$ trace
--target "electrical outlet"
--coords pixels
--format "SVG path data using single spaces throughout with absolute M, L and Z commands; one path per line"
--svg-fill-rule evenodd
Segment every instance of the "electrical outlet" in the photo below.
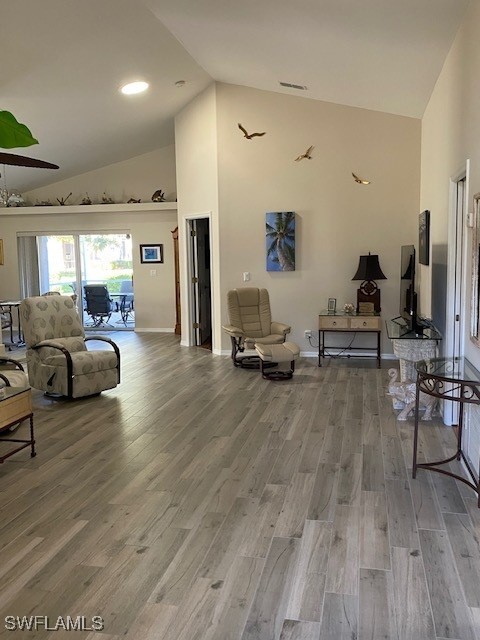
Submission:
M 311 338 L 312 336 L 312 331 L 310 330 L 305 330 L 304 333 L 304 337 L 307 338 Z

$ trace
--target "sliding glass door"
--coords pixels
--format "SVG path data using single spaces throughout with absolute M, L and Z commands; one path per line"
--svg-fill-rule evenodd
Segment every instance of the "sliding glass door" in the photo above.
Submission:
M 37 241 L 39 268 L 39 285 L 40 293 L 52 292 L 55 291 L 65 295 L 70 295 L 77 292 L 77 258 L 75 250 L 75 237 L 72 235 L 51 235 L 49 236 L 38 236 Z
M 56 292 L 66 295 L 76 295 L 77 305 L 85 327 L 89 329 L 100 329 L 104 331 L 134 328 L 134 301 L 131 236 L 127 233 L 79 234 L 52 234 L 19 237 L 19 254 L 20 264 L 32 266 L 21 269 L 23 296 Z

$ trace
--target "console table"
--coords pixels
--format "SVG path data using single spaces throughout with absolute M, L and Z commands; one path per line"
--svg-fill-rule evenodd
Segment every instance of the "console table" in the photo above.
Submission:
M 356 357 L 373 357 L 377 359 L 377 367 L 380 368 L 381 346 L 381 319 L 379 314 L 361 314 L 341 312 L 334 312 L 322 311 L 319 315 L 319 350 L 318 367 L 322 366 L 321 359 L 327 357 L 352 357 L 352 354 L 345 352 L 356 351 L 371 351 L 371 354 L 363 355 L 359 355 Z M 376 346 L 372 347 L 356 347 L 348 345 L 344 348 L 336 346 L 329 347 L 325 345 L 325 333 L 354 333 L 352 343 L 357 333 L 364 333 L 376 334 Z M 340 350 L 340 353 L 331 354 L 326 352 L 326 349 L 333 349 Z
M 442 339 L 441 334 L 432 326 L 424 328 L 422 333 L 411 331 L 400 321 L 395 319 L 386 321 L 386 326 L 388 338 L 392 341 L 393 351 L 400 361 L 400 368 L 401 382 L 414 382 L 416 379 L 416 371 L 415 366 L 417 362 L 434 358 L 437 354 L 437 342 Z
M 478 494 L 478 504 L 480 508 L 480 483 L 465 456 L 462 449 L 463 417 L 465 404 L 471 404 L 480 405 L 480 380 L 477 373 L 465 358 L 435 358 L 431 360 L 417 363 L 416 369 L 417 373 L 413 457 L 413 464 L 412 475 L 415 479 L 418 468 L 428 469 L 454 478 L 466 484 Z M 457 449 L 453 456 L 442 460 L 418 463 L 417 458 L 419 415 L 419 397 L 421 392 L 430 396 L 459 403 L 459 416 L 457 436 Z M 454 460 L 463 460 L 472 481 L 466 479 L 459 475 L 440 467 Z

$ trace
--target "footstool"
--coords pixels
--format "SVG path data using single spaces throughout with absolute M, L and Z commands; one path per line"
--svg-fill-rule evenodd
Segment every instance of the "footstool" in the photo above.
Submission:
M 269 380 L 278 380 L 291 379 L 294 371 L 295 361 L 299 357 L 300 350 L 297 344 L 290 342 L 285 342 L 281 344 L 266 344 L 256 343 L 255 349 L 260 359 L 260 367 L 263 378 Z M 271 368 L 266 368 L 266 363 L 286 363 L 290 362 L 290 368 L 286 370 L 271 370 Z

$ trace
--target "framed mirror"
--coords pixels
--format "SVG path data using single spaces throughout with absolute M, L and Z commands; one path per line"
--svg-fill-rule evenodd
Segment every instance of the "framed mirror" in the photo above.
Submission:
M 471 317 L 471 340 L 480 348 L 480 279 L 479 275 L 480 263 L 480 231 L 479 227 L 480 221 L 480 192 L 473 196 L 474 210 L 474 218 L 472 240 L 472 274 Z

